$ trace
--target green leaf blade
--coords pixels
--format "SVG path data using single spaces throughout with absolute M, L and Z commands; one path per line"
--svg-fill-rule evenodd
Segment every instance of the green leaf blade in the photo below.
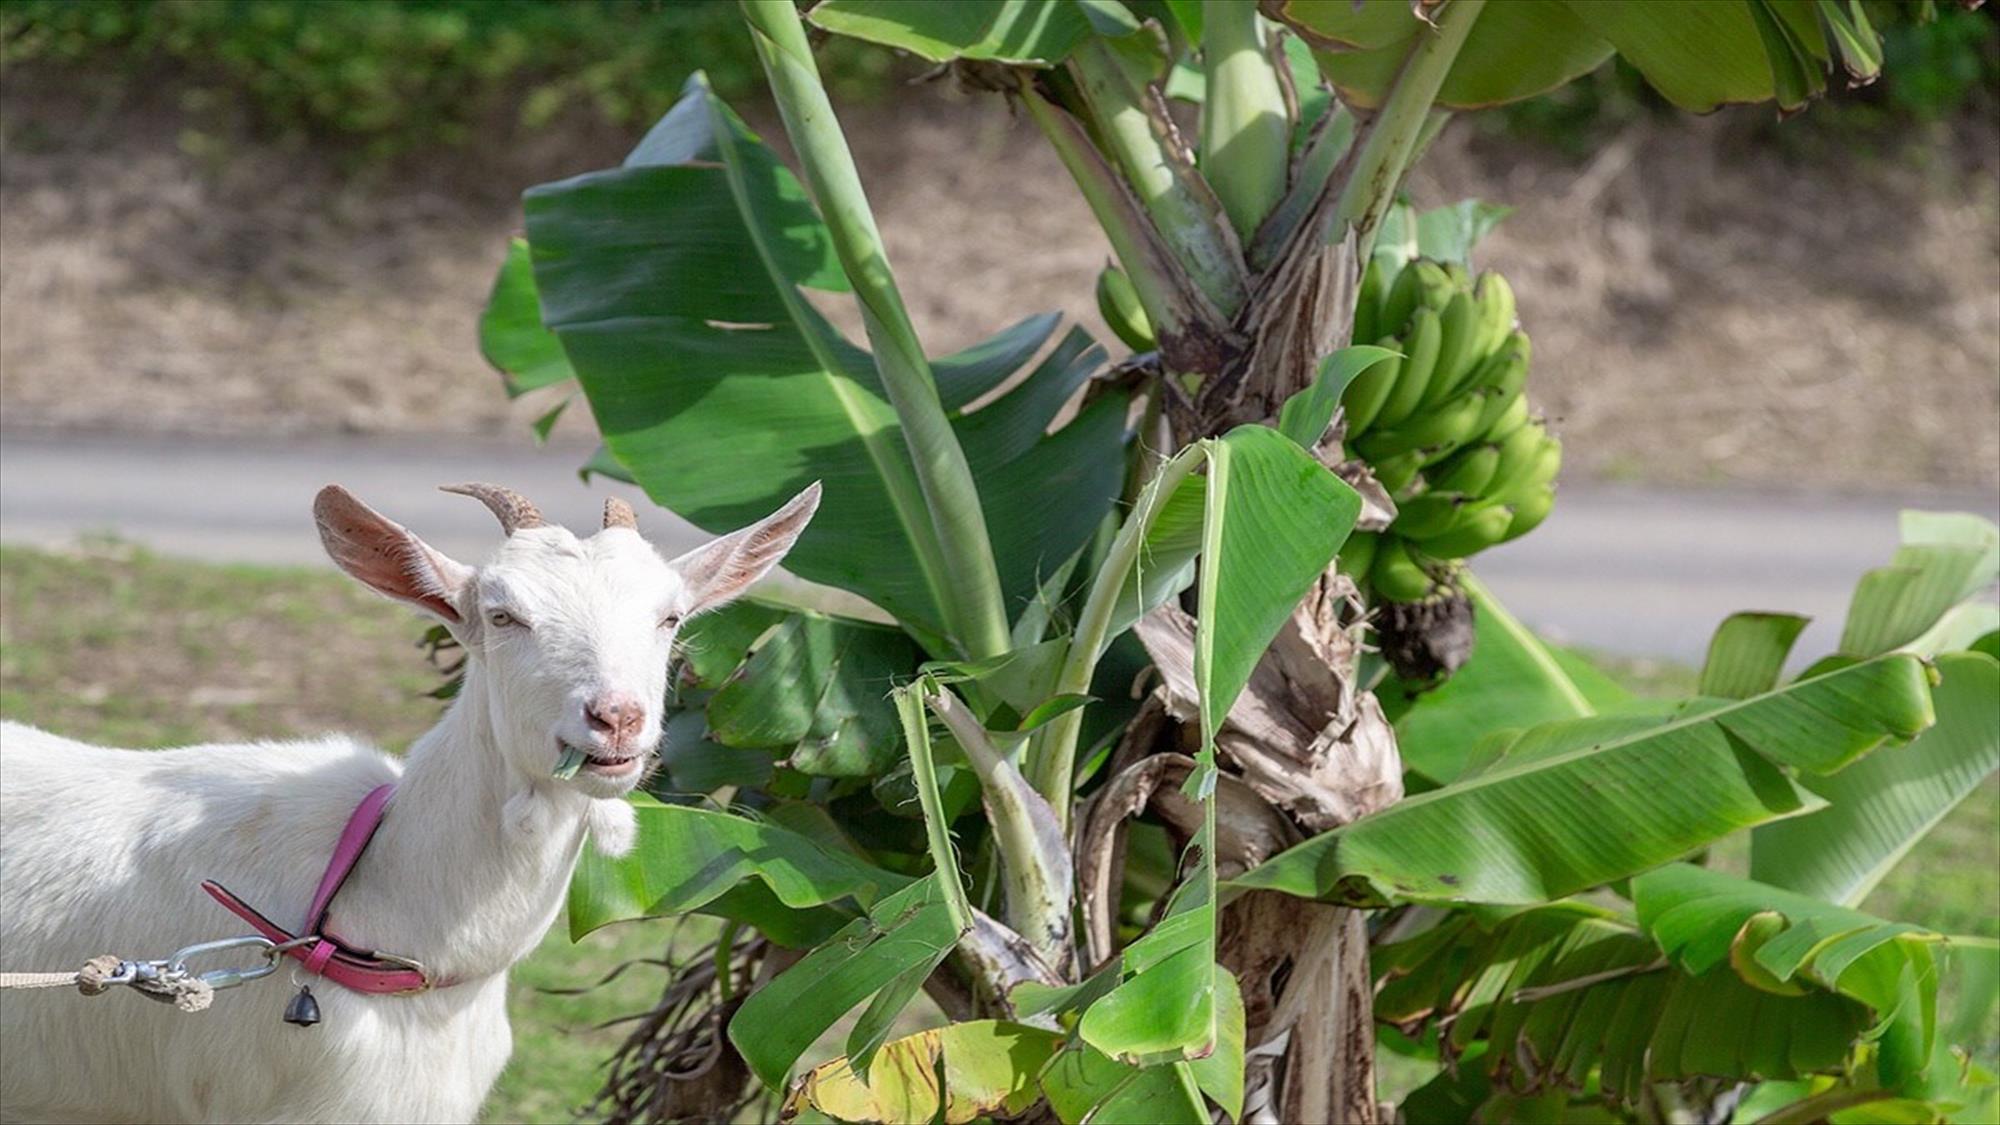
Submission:
M 1941 681 L 1934 692 L 1937 723 L 1908 746 L 1873 754 L 1831 776 L 1806 779 L 1805 784 L 1828 802 L 1828 807 L 1806 816 L 1759 827 L 1753 834 L 1750 875 L 1759 881 L 1850 906 L 1856 906 L 1932 828 L 2000 766 L 2000 726 L 1993 718 L 2000 710 L 2000 663 L 1982 654 L 1952 654 L 1937 660 Z
M 866 918 L 856 919 L 827 942 L 749 996 L 729 1023 L 729 1037 L 757 1077 L 772 1089 L 782 1089 L 793 1064 L 818 1037 L 855 1006 L 891 986 L 934 968 L 955 947 L 959 933 L 936 879 L 921 879 L 879 901 Z M 886 1017 L 874 1012 L 877 1023 Z
M 1775 687 L 1793 645 L 1810 620 L 1797 615 L 1776 613 L 1748 612 L 1733 614 L 1720 625 L 1712 638 L 1698 688 L 1701 695 L 1738 700 L 1766 692 Z
M 1200 622 L 1206 629 L 1197 635 L 1195 671 L 1206 735 L 1211 738 L 1278 630 L 1345 541 L 1361 508 L 1358 494 L 1283 434 L 1263 426 L 1241 426 L 1210 445 Z
M 872 866 L 847 853 L 828 850 L 806 837 L 778 826 L 720 812 L 635 798 L 638 836 L 632 853 L 615 859 L 588 852 L 580 859 L 568 902 L 571 934 L 576 938 L 604 925 L 630 918 L 704 910 L 750 879 L 762 883 L 781 906 L 799 912 L 852 899 L 866 905 L 909 884 L 910 879 Z
M 1909 738 L 1922 730 L 1931 702 L 1922 662 L 1913 657 L 1891 655 L 1728 706 L 1708 710 L 1547 757 L 1533 757 L 1424 793 L 1296 847 L 1233 881 L 1237 885 L 1358 903 L 1394 901 L 1534 903 L 1550 901 L 1666 863 L 1735 830 L 1807 811 L 1823 803 L 1779 768 L 1831 769 L 1889 740 Z
M 507 254 L 479 322 L 479 345 L 484 358 L 502 374 L 509 397 L 517 397 L 532 391 L 572 381 L 576 377 L 556 335 L 544 326 L 539 294 L 535 284 L 528 242 L 518 238 L 511 240 Z

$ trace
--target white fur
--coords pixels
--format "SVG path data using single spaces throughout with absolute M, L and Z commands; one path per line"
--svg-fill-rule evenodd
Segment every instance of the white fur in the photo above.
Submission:
M 668 564 L 632 530 L 613 528 L 581 541 L 558 527 L 520 530 L 478 571 L 412 551 L 405 597 L 445 594 L 458 619 L 446 621 L 468 652 L 465 687 L 444 717 L 401 761 L 346 738 L 143 752 L 98 748 L 13 723 L 0 723 L 0 970 L 65 971 L 96 955 L 159 958 L 185 945 L 249 932 L 198 887 L 212 877 L 282 925 L 297 926 L 349 812 L 376 785 L 399 782 L 381 827 L 333 905 L 327 929 L 353 944 L 417 958 L 451 986 L 416 996 L 367 996 L 321 981 L 313 989 L 324 1019 L 312 1029 L 282 1023 L 295 960 L 265 979 L 219 993 L 208 1011 L 188 1014 L 121 989 L 90 999 L 67 989 L 0 992 L 0 1118 L 45 1121 L 471 1121 L 511 1051 L 505 1000 L 508 968 L 536 946 L 556 916 L 585 834 L 614 854 L 630 847 L 635 823 L 625 800 L 651 757 L 613 777 L 586 770 L 567 782 L 551 778 L 562 743 L 602 748 L 584 716 L 584 703 L 607 690 L 650 701 L 635 746 L 655 746 L 677 618 L 725 600 L 772 567 L 810 517 L 816 491 L 752 530 L 781 524 L 783 547 L 745 560 L 728 539 Z M 491 624 L 502 609 L 522 624 Z

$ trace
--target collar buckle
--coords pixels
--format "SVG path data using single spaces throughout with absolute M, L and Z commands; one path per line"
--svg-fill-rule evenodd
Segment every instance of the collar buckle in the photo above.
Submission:
M 419 976 L 421 983 L 415 987 L 396 991 L 390 995 L 413 995 L 427 992 L 436 987 L 436 982 L 426 966 L 419 960 L 378 951 L 370 951 L 369 958 L 413 971 Z

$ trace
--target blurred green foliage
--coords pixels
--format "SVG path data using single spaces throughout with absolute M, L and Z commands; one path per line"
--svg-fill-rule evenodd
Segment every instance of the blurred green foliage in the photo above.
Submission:
M 171 86 L 191 114 L 237 115 L 263 133 L 346 139 L 374 158 L 432 145 L 461 143 L 497 125 L 535 129 L 580 116 L 624 129 L 641 128 L 671 105 L 688 73 L 700 66 L 727 98 L 760 88 L 760 73 L 733 0 L 5 0 L 0 3 L 0 67 L 77 68 Z M 1836 93 L 1776 135 L 1781 142 L 1806 144 L 1830 136 L 1844 144 L 1859 133 L 1891 134 L 1904 126 L 2000 109 L 2000 17 L 1938 2 L 1935 22 L 1919 23 L 1920 0 L 1866 0 L 1871 18 L 1885 37 L 1886 76 L 1871 88 Z M 1553 93 L 1479 116 L 1485 129 L 1538 141 L 1577 155 L 1592 151 L 1613 131 L 1668 110 L 1630 68 L 1618 62 Z M 822 65 L 838 97 L 881 96 L 911 69 L 884 51 L 837 37 L 821 45 Z
M 107 68 L 123 78 L 171 83 L 193 112 L 243 113 L 261 132 L 343 138 L 359 143 L 366 155 L 385 156 L 428 145 L 461 143 L 486 126 L 516 124 L 533 130 L 580 111 L 611 125 L 642 128 L 674 102 L 686 77 L 699 66 L 724 93 L 737 94 L 758 85 L 760 70 L 732 0 L 8 0 L 0 5 L 0 65 L 57 68 Z M 837 89 L 854 96 L 882 89 L 894 60 L 878 52 L 840 43 L 826 66 Z

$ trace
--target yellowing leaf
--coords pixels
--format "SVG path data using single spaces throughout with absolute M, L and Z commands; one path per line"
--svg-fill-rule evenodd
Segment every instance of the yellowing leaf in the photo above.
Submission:
M 1041 1096 L 1035 1077 L 1060 1044 L 1059 1034 L 1015 1023 L 988 1020 L 954 1024 L 892 1041 L 880 1048 L 864 1081 L 842 1057 L 808 1072 L 787 1100 L 784 1115 L 789 1118 L 808 1105 L 841 1120 L 925 1125 L 941 1117 L 949 1125 L 963 1125 L 985 1115 L 1016 1116 Z

